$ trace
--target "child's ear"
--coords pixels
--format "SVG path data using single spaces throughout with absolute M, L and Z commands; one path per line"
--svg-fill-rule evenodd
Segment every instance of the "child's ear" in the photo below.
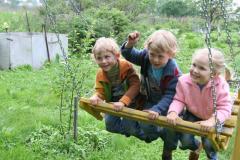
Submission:
M 95 60 L 95 55 L 94 54 L 90 54 L 91 59 L 94 60 Z
M 219 76 L 221 73 L 214 71 L 213 75 L 215 76 Z
M 115 55 L 118 60 L 120 57 L 120 53 L 118 52 L 116 52 Z

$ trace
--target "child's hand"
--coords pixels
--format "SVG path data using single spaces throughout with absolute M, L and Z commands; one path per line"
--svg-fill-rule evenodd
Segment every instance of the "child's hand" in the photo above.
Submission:
M 96 95 L 92 95 L 94 96 L 90 97 L 90 102 L 92 105 L 96 105 L 101 102 L 104 101 Z
M 175 125 L 176 125 L 176 121 L 179 117 L 177 113 L 173 111 L 174 112 L 170 112 L 167 116 L 167 122 L 172 124 Z
M 127 48 L 132 48 L 138 41 L 140 37 L 140 33 L 137 31 L 135 31 L 131 33 L 128 35 L 128 40 L 125 46 Z
M 198 123 L 202 126 L 201 127 L 200 129 L 203 131 L 207 131 L 207 132 L 213 127 L 216 125 L 215 118 L 216 117 L 212 117 L 208 119 L 208 120 L 196 122 Z
M 120 102 L 114 102 L 112 103 L 115 111 L 121 111 L 125 105 L 124 103 Z
M 154 120 L 158 118 L 159 117 L 159 113 L 154 111 L 148 110 L 143 110 L 144 112 L 148 112 L 149 114 L 148 113 L 148 117 L 150 120 Z

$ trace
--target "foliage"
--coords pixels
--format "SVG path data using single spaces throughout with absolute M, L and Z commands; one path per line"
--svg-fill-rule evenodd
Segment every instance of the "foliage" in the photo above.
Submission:
M 198 14 L 198 10 L 194 7 L 192 3 L 186 3 L 185 1 L 177 0 L 172 0 L 165 2 L 160 8 L 160 13 L 165 15 L 168 16 L 180 17 L 187 16 L 191 16 L 189 15 L 193 16 Z
M 0 18 L 0 32 L 5 32 L 4 23 L 8 24 L 8 32 L 21 32 L 28 31 L 26 16 L 26 12 L 25 10 L 21 10 L 17 12 L 7 12 L 1 13 Z M 33 11 L 30 13 L 28 13 L 28 17 L 31 31 L 33 32 L 37 32 L 41 31 L 42 25 L 42 21 L 43 23 L 42 17 L 39 17 L 37 12 Z
M 111 28 L 112 26 L 113 33 L 110 32 L 110 35 L 107 36 L 110 36 L 112 34 L 114 37 L 119 35 L 119 33 L 124 32 L 124 31 L 127 27 L 130 22 L 127 18 L 127 16 L 121 11 L 115 8 L 109 9 L 104 7 L 100 9 L 96 12 L 95 20 L 101 19 L 105 19 L 105 25 L 112 25 Z M 102 33 L 97 33 L 98 35 L 97 37 L 100 37 L 104 35 L 108 35 L 105 33 L 109 30 L 106 30 L 106 31 Z M 97 22 L 95 21 L 96 22 L 92 24 L 94 24 Z M 98 34 L 102 34 L 100 35 Z
M 69 33 L 68 40 L 69 38 L 69 48 L 70 54 L 74 55 L 78 55 L 78 57 L 84 56 L 88 55 L 91 51 L 91 48 L 93 44 L 94 38 L 94 32 L 91 26 L 91 22 L 90 21 L 86 16 L 84 20 L 80 17 L 74 17 L 72 21 L 72 29 Z
M 78 128 L 78 139 L 76 143 L 74 141 L 71 137 L 66 138 L 61 134 L 60 129 L 49 126 L 42 126 L 41 128 L 33 132 L 27 137 L 26 141 L 26 145 L 30 148 L 35 152 L 40 154 L 42 158 L 47 158 L 47 159 L 51 158 L 54 159 L 61 156 L 63 157 L 67 157 L 69 159 L 84 159 L 92 153 L 90 152 L 96 151 L 94 150 L 99 151 L 103 149 L 109 142 L 107 137 L 108 133 L 105 131 L 94 128 Z

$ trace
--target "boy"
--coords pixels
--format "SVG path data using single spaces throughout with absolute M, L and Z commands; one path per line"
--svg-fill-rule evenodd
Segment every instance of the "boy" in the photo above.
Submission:
M 120 50 L 118 46 L 114 40 L 110 38 L 100 37 L 96 42 L 92 50 L 94 57 L 96 62 L 100 68 L 97 73 L 95 86 L 96 92 L 90 99 L 90 102 L 95 105 L 102 101 L 111 102 L 113 105 L 115 110 L 119 111 L 123 109 L 123 107 L 129 107 L 133 102 L 136 96 L 138 95 L 140 87 L 140 81 L 138 76 L 133 68 L 132 64 L 131 64 L 125 60 L 119 58 L 120 56 Z M 105 119 L 106 130 L 110 132 L 116 133 L 123 134 L 127 136 L 131 135 L 135 135 L 136 131 L 134 127 L 132 130 L 126 130 L 124 126 L 130 125 L 133 121 L 118 117 L 119 116 L 114 116 L 106 114 Z
M 181 74 L 176 63 L 173 59 L 176 53 L 177 49 L 177 42 L 175 36 L 171 32 L 164 30 L 159 30 L 151 34 L 145 43 L 145 49 L 141 50 L 134 49 L 134 45 L 139 41 L 140 36 L 139 32 L 134 32 L 129 34 L 127 42 L 124 43 L 121 48 L 122 54 L 127 60 L 141 67 L 141 80 L 140 93 L 147 99 L 143 105 L 143 110 L 149 113 L 149 119 L 152 120 L 156 119 L 160 115 L 166 115 L 169 107 L 172 101 L 176 91 L 175 90 L 178 78 Z M 172 160 L 172 150 L 176 149 L 177 145 L 177 137 L 169 135 L 168 130 L 160 127 L 143 123 L 139 123 L 139 125 L 147 139 L 147 141 L 151 141 L 156 139 L 160 136 L 164 140 L 164 145 L 162 157 L 163 160 Z

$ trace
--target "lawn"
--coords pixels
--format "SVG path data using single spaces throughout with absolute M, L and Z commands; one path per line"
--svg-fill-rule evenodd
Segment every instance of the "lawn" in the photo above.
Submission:
M 59 131 L 59 127 L 61 123 L 59 119 L 59 108 L 60 98 L 56 88 L 58 88 L 56 80 L 62 70 L 62 65 L 58 63 L 45 65 L 41 70 L 34 70 L 27 66 L 16 69 L 5 71 L 0 71 L 0 129 L 0 159 L 9 160 L 55 159 L 75 159 L 98 160 L 106 159 L 117 160 L 159 160 L 161 156 L 163 143 L 160 139 L 148 144 L 133 137 L 127 138 L 121 135 L 113 134 L 109 133 L 104 130 L 104 123 L 95 119 L 80 109 L 78 112 L 78 142 L 74 144 L 71 137 L 62 137 Z M 80 95 L 87 97 L 91 95 L 93 90 L 96 66 L 91 63 L 86 62 L 81 69 L 87 70 L 90 75 L 84 82 L 84 89 Z M 227 150 L 219 154 L 219 159 L 222 160 L 230 159 L 231 152 L 233 149 L 233 137 Z M 188 151 L 182 151 L 179 149 L 174 152 L 173 160 L 182 160 L 187 159 Z M 200 159 L 205 160 L 206 158 L 202 151 Z

